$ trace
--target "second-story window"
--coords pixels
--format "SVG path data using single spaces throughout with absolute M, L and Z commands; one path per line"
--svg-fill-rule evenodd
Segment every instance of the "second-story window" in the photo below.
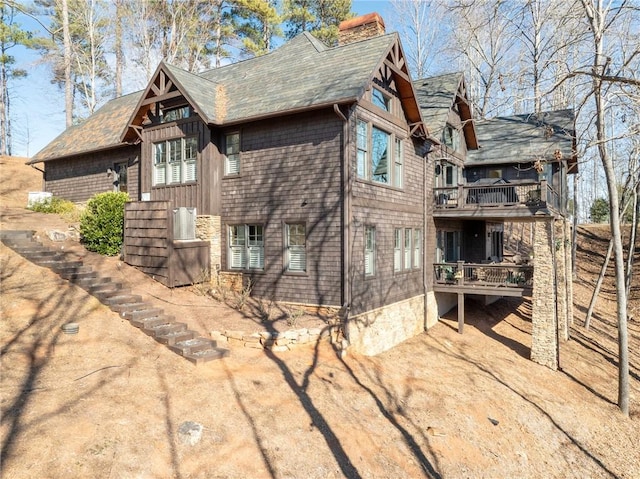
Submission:
M 358 119 L 357 126 L 357 174 L 359 178 L 397 187 L 403 187 L 403 172 L 404 168 L 402 140 L 374 125 Z
M 169 108 L 165 108 L 159 111 L 159 122 L 164 123 L 171 122 L 183 119 L 188 118 L 192 115 L 192 110 L 190 106 L 186 105 L 184 106 L 175 107 Z
M 188 137 L 168 140 L 162 142 L 154 143 L 154 165 L 153 180 L 154 186 L 162 186 L 172 184 L 188 183 L 197 181 L 197 137 Z
M 233 132 L 225 135 L 224 146 L 225 150 L 225 175 L 234 175 L 240 173 L 240 132 Z
M 460 151 L 460 138 L 459 131 L 452 126 L 447 124 L 443 131 L 442 137 L 442 141 L 446 147 L 454 151 Z

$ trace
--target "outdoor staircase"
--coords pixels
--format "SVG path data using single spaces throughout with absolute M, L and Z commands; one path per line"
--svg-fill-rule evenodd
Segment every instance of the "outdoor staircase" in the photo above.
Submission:
M 199 364 L 229 356 L 229 350 L 218 347 L 216 341 L 201 337 L 197 332 L 188 329 L 187 324 L 176 321 L 174 316 L 166 315 L 162 309 L 142 300 L 142 296 L 132 293 L 130 289 L 108 277 L 102 276 L 81 261 L 70 260 L 65 253 L 45 246 L 33 238 L 33 231 L 0 231 L 0 241 L 36 265 L 49 268 L 68 281 L 86 290 L 115 312 L 148 335 L 174 352 L 195 364 Z

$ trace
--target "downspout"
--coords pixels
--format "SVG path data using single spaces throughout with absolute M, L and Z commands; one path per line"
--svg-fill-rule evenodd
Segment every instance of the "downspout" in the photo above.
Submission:
M 348 342 L 349 339 L 346 325 L 349 315 L 349 311 L 351 304 L 350 260 L 350 246 L 349 248 L 351 209 L 351 174 L 349 148 L 350 144 L 349 137 L 349 124 L 348 119 L 339 108 L 338 104 L 333 104 L 335 114 L 343 121 L 342 177 L 341 193 L 342 199 L 342 223 L 343 227 L 342 246 L 342 298 L 341 320 L 343 324 L 343 332 Z
M 428 216 L 427 211 L 427 164 L 429 160 L 429 154 L 432 150 L 432 146 L 429 142 L 427 148 L 425 151 L 423 156 L 424 160 L 422 163 L 422 285 L 424 296 L 423 302 L 424 304 L 424 329 L 426 332 L 427 328 L 429 309 L 427 303 L 427 292 L 428 288 L 427 273 L 427 248 L 427 220 Z
M 422 247 L 423 253 L 422 263 L 423 267 L 423 307 L 424 311 L 423 326 L 425 331 L 427 330 L 428 318 L 427 289 L 428 289 L 427 276 L 427 215 L 427 168 L 428 156 L 431 151 L 431 144 L 429 144 L 423 155 L 423 210 L 423 243 Z

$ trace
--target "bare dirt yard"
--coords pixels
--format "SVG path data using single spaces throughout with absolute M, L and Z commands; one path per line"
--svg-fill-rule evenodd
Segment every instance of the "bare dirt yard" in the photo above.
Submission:
M 420 478 L 640 478 L 640 280 L 634 282 L 630 307 L 631 416 L 625 419 L 617 409 L 617 357 L 615 299 L 611 275 L 607 278 L 589 331 L 582 328 L 583 318 L 608 241 L 606 227 L 580 228 L 572 339 L 560 345 L 561 370 L 553 371 L 528 361 L 531 341 L 530 302 L 506 299 L 487 307 L 467 302 L 465 334 L 457 334 L 455 309 L 431 330 L 376 357 L 341 356 L 328 341 L 276 353 L 232 345 L 230 357 L 196 367 L 129 324 L 82 289 L 0 245 L 1 285 L 1 475 L 6 478 Z M 168 290 L 114 258 L 102 258 L 88 253 L 74 240 L 50 244 L 65 249 L 127 284 L 202 333 L 227 329 L 254 331 L 288 326 L 282 318 L 266 323 L 248 307 L 240 311 L 201 294 L 197 287 Z M 33 229 L 47 243 L 47 230 L 67 231 L 69 223 L 58 216 L 26 211 L 27 191 L 40 190 L 40 174 L 13 158 L 1 158 L 0 199 L 2 229 Z M 191 446 L 179 431 L 189 420 L 204 426 L 200 440 Z M 71 320 L 80 324 L 79 334 L 65 335 L 60 327 Z M 296 327 L 325 324 L 323 318 L 304 316 Z

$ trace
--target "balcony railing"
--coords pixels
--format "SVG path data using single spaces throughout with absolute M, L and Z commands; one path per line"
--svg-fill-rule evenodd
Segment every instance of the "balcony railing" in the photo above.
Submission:
M 465 184 L 454 187 L 434 188 L 434 197 L 436 209 L 443 209 L 450 208 L 475 210 L 482 207 L 494 207 L 498 206 L 505 207 L 522 206 L 534 208 L 549 206 L 559 210 L 560 202 L 559 194 L 543 179 L 539 182 L 517 182 L 494 184 L 485 184 L 479 185 L 472 183 Z
M 458 262 L 456 263 L 434 263 L 434 281 L 438 284 L 447 284 L 461 286 L 508 287 L 533 288 L 533 266 L 504 263 L 478 264 Z

